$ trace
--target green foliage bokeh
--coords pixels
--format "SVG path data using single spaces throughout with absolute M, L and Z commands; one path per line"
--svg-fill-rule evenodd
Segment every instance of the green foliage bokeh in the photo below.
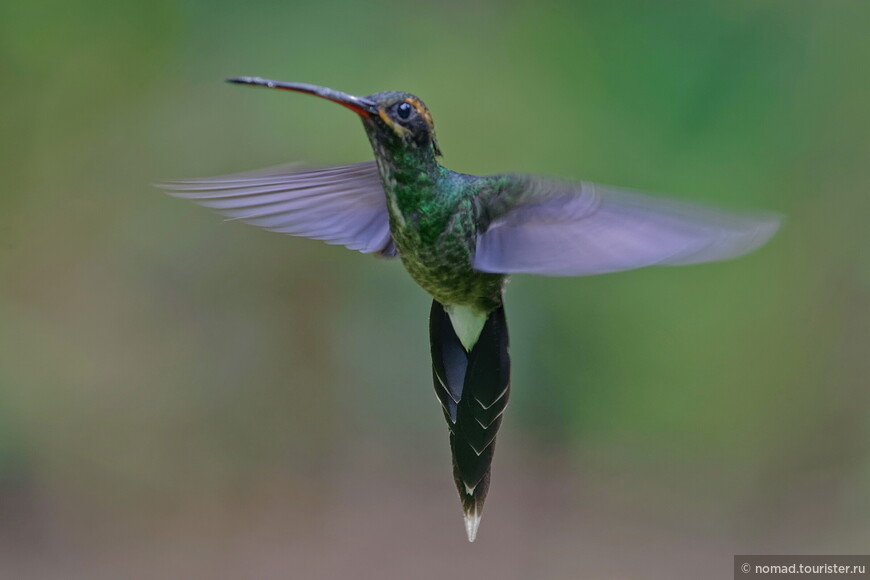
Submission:
M 591 476 L 644 479 L 661 502 L 723 505 L 734 526 L 748 525 L 737 512 L 783 503 L 822 473 L 838 492 L 826 495 L 833 531 L 858 522 L 865 535 L 870 483 L 868 352 L 870 93 L 870 8 L 862 2 L 453 2 L 210 2 L 200 1 L 35 3 L 13 0 L 0 5 L 0 429 L 0 477 L 67 499 L 98 494 L 109 502 L 154 501 L 250 482 L 281 465 L 300 473 L 338 460 L 352 441 L 448 474 L 445 431 L 430 387 L 426 324 L 428 299 L 395 263 L 232 223 L 150 188 L 159 179 L 228 173 L 293 161 L 319 165 L 364 161 L 372 156 L 359 122 L 347 111 L 313 98 L 225 85 L 225 76 L 255 75 L 321 84 L 361 95 L 394 88 L 418 94 L 432 109 L 446 166 L 466 173 L 524 171 L 595 180 L 733 208 L 777 210 L 787 216 L 785 228 L 765 249 L 735 262 L 574 279 L 514 278 L 506 293 L 514 362 L 513 395 L 499 454 L 555 455 Z

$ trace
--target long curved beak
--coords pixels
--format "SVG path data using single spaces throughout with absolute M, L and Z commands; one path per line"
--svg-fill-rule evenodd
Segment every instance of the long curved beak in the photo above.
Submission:
M 309 94 L 323 98 L 339 104 L 364 117 L 368 117 L 377 113 L 377 104 L 370 99 L 351 95 L 331 89 L 305 83 L 297 83 L 277 81 L 258 77 L 236 77 L 227 79 L 227 82 L 241 84 L 261 86 Z

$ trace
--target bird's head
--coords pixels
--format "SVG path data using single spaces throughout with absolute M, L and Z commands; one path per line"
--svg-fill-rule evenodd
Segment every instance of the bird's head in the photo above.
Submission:
M 323 98 L 342 105 L 358 114 L 362 119 L 374 147 L 385 147 L 394 151 L 398 149 L 409 149 L 441 156 L 431 115 L 425 104 L 417 97 L 408 93 L 392 91 L 381 92 L 364 97 L 355 96 L 324 87 L 302 83 L 281 82 L 257 77 L 238 77 L 227 80 L 233 83 L 261 86 L 309 94 Z
M 397 140 L 409 147 L 419 149 L 431 149 L 436 156 L 441 155 L 435 134 L 434 124 L 428 108 L 418 97 L 405 92 L 388 91 L 372 94 L 367 98 L 375 104 L 374 113 L 368 118 L 364 117 L 364 122 L 371 136 L 378 141 L 383 140 L 389 142 Z

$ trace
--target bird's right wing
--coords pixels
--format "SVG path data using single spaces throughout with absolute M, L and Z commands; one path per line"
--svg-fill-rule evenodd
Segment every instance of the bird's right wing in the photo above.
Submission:
M 599 274 L 656 265 L 681 265 L 729 259 L 749 252 L 765 243 L 778 229 L 781 219 L 775 214 L 729 212 L 585 182 L 556 181 L 530 176 L 505 175 L 494 178 L 497 184 L 483 200 L 482 211 L 491 221 L 478 239 L 473 266 L 479 271 L 499 273 L 527 273 L 554 276 L 573 276 Z
M 285 167 L 219 177 L 172 181 L 157 185 L 172 196 L 187 199 L 214 210 L 232 220 L 239 220 L 276 232 L 322 240 L 330 244 L 339 244 L 364 253 L 378 253 L 384 256 L 396 256 L 396 250 L 390 233 L 386 197 L 374 161 L 351 165 L 314 170 L 294 171 Z

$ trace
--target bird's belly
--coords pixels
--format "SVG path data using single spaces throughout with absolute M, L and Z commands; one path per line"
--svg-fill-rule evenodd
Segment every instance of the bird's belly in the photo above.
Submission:
M 474 270 L 471 265 L 473 250 L 461 236 L 452 236 L 448 231 L 433 244 L 424 244 L 414 232 L 394 232 L 394 238 L 403 264 L 414 280 L 427 292 L 442 304 L 474 306 L 488 312 L 500 305 L 505 276 L 500 274 L 485 273 Z

